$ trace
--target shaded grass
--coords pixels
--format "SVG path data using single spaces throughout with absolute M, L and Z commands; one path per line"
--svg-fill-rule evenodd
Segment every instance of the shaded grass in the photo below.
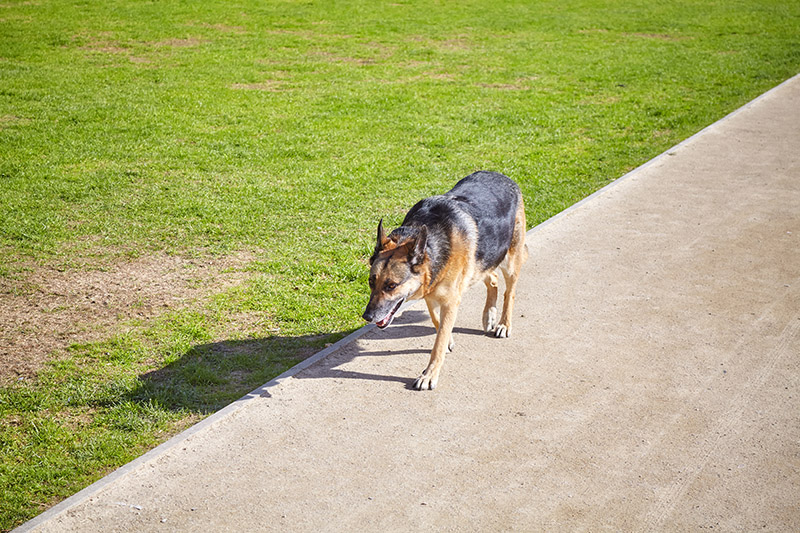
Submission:
M 366 291 L 366 266 L 378 217 L 395 226 L 416 199 L 446 190 L 459 178 L 479 168 L 502 171 L 517 180 L 524 191 L 529 224 L 541 222 L 800 70 L 800 4 L 779 1 L 629 2 L 337 2 L 335 6 L 308 2 L 230 3 L 58 2 L 4 2 L 0 19 L 0 277 L 23 276 L 31 262 L 75 268 L 160 251 L 177 254 L 223 254 L 242 249 L 264 249 L 247 284 L 147 324 L 123 324 L 114 339 L 74 347 L 39 374 L 38 381 L 4 388 L 0 394 L 0 528 L 9 528 L 277 374 L 307 354 L 358 326 Z

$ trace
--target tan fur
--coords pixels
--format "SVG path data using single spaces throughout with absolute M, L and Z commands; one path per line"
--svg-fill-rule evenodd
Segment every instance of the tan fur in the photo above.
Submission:
M 505 264 L 501 264 L 501 269 L 504 275 L 506 286 L 504 297 L 502 316 L 497 327 L 496 336 L 501 337 L 509 337 L 511 332 L 511 325 L 516 285 L 522 265 L 527 258 L 527 248 L 525 244 L 525 232 L 526 224 L 524 208 L 521 201 L 516 214 L 514 232 L 509 250 L 507 254 Z M 499 331 L 501 327 L 506 331 Z

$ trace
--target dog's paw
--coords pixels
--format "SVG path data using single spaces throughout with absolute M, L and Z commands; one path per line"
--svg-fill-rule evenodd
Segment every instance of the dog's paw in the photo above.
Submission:
M 495 337 L 500 338 L 508 338 L 510 335 L 510 328 L 505 325 L 500 324 L 502 325 L 498 325 L 494 331 Z
M 484 312 L 483 319 L 483 330 L 487 333 L 494 331 L 497 325 L 497 307 L 492 307 Z
M 417 379 L 414 383 L 413 388 L 417 390 L 432 390 L 436 388 L 438 381 L 438 376 L 439 372 L 426 369 Z

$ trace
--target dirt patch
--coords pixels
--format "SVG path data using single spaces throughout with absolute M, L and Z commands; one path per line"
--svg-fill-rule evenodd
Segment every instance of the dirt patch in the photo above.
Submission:
M 141 56 L 133 56 L 134 46 L 127 45 L 115 40 L 111 32 L 100 32 L 92 35 L 81 33 L 73 35 L 71 40 L 73 45 L 77 44 L 78 48 L 89 53 L 97 53 L 120 56 L 128 56 L 131 62 L 147 64 L 153 62 L 149 58 Z M 144 45 L 158 49 L 190 48 L 206 44 L 208 40 L 197 37 L 188 37 L 186 38 L 175 38 L 158 41 L 131 43 L 133 45 Z M 220 31 L 226 31 L 219 27 L 214 27 Z
M 456 77 L 454 74 L 446 73 L 424 73 L 424 74 L 417 76 L 412 77 L 407 80 L 410 81 L 423 81 L 427 80 L 448 81 L 456 81 Z
M 454 74 L 447 73 L 425 72 L 425 73 L 398 79 L 384 80 L 380 83 L 389 84 L 403 84 L 421 82 L 429 81 L 450 82 L 454 82 L 458 80 Z
M 248 252 L 225 257 L 195 258 L 162 255 L 148 256 L 125 262 L 118 262 L 103 270 L 88 271 L 77 269 L 61 271 L 51 267 L 35 267 L 14 279 L 0 276 L 0 384 L 32 377 L 49 357 L 57 356 L 72 344 L 95 341 L 112 335 L 126 322 L 149 319 L 240 283 L 251 275 L 244 268 L 257 256 Z
M 90 52 L 99 52 L 109 54 L 129 54 L 130 50 L 112 42 L 97 40 L 93 40 L 80 47 L 82 50 Z
M 472 47 L 471 43 L 468 37 L 464 36 L 456 36 L 456 37 L 440 41 L 435 41 L 436 46 L 441 49 L 446 50 L 467 50 Z
M 0 4 L 0 8 L 9 8 L 23 6 L 37 6 L 41 5 L 41 2 L 35 1 L 27 1 L 23 2 L 10 4 L 6 3 Z
M 176 48 L 193 47 L 205 44 L 207 40 L 200 38 L 188 37 L 190 38 L 175 38 L 159 41 L 151 44 L 157 47 L 165 47 Z
M 424 36 L 416 35 L 410 36 L 408 40 L 415 43 L 420 43 L 425 46 L 433 48 L 439 51 L 457 51 L 468 50 L 472 48 L 471 38 L 465 34 L 460 34 L 444 39 L 434 39 Z
M 26 125 L 30 124 L 31 120 L 26 118 L 21 117 L 14 115 L 0 115 L 0 130 L 10 127 Z

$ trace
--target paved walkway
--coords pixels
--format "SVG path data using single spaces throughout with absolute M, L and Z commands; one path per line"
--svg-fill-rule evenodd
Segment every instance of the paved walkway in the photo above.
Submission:
M 494 339 L 479 333 L 483 288 L 476 287 L 466 296 L 456 329 L 456 351 L 449 355 L 438 388 L 432 392 L 409 391 L 409 385 L 425 365 L 434 336 L 422 304 L 409 308 L 388 330 L 364 329 L 293 374 L 278 379 L 22 527 L 45 531 L 495 531 L 506 530 L 541 531 L 800 531 L 800 77 L 796 77 L 528 234 L 531 257 L 523 272 L 512 339 Z

